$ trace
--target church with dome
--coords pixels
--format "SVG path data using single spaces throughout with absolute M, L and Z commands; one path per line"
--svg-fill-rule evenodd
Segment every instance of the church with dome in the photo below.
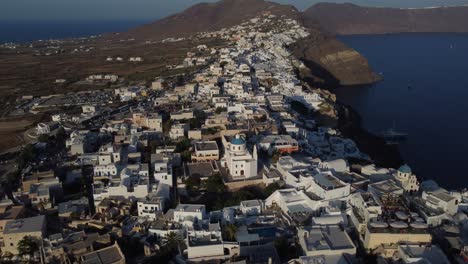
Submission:
M 257 176 L 257 160 L 258 162 L 256 146 L 254 145 L 253 154 L 248 150 L 246 141 L 244 137 L 238 134 L 233 137 L 225 136 L 223 137 L 224 155 L 221 161 L 221 165 L 226 168 L 228 172 L 234 180 L 239 180 L 253 178 Z
M 417 192 L 419 189 L 419 183 L 417 179 L 416 175 L 413 174 L 411 169 L 407 164 L 403 165 L 395 172 L 394 176 L 395 178 L 403 189 L 408 192 L 412 191 L 413 192 Z

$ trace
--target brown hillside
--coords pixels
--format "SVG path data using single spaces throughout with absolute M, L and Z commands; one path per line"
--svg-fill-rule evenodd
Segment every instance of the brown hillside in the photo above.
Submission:
M 120 35 L 120 37 L 124 36 L 139 39 L 150 39 L 155 40 L 173 37 L 178 37 L 190 35 L 198 32 L 215 31 L 223 28 L 237 25 L 248 19 L 266 11 L 278 15 L 285 15 L 296 19 L 300 14 L 293 6 L 283 5 L 261 0 L 223 0 L 215 3 L 205 3 L 197 4 L 178 14 L 173 15 L 146 25 L 134 29 Z

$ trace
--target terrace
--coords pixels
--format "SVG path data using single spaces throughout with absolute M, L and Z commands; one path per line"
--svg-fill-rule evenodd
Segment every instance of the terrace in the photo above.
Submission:
M 326 190 L 331 190 L 340 188 L 345 187 L 345 185 L 341 183 L 338 179 L 328 174 L 327 174 L 319 173 L 321 174 L 314 175 L 314 182 L 320 186 L 322 188 Z

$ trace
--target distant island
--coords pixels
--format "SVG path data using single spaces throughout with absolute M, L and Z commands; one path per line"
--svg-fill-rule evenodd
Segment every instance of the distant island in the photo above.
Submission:
M 396 8 L 363 7 L 352 4 L 319 3 L 307 9 L 304 13 L 306 24 L 310 24 L 319 23 L 321 28 L 330 33 L 342 35 L 363 34 L 380 34 L 395 33 L 418 32 L 455 32 L 457 33 L 468 32 L 468 6 L 448 7 L 412 8 L 408 9 Z

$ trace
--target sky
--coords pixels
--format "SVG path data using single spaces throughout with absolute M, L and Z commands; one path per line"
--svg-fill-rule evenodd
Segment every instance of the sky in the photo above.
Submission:
M 149 21 L 158 19 L 181 11 L 196 3 L 203 2 L 216 2 L 216 0 L 0 0 L 0 20 L 19 21 L 54 20 L 130 20 Z M 401 7 L 401 8 L 416 7 L 425 7 L 447 5 L 457 5 L 468 4 L 468 0 L 272 0 L 277 2 L 294 5 L 299 9 L 304 9 L 318 2 L 350 2 L 361 5 L 370 6 Z

